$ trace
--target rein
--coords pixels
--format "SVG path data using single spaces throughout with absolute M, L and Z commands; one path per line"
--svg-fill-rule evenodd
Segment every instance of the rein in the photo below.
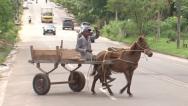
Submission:
M 133 50 L 127 49 L 123 49 L 122 53 L 126 51 L 130 51 L 141 52 L 145 52 L 146 49 L 141 46 L 141 45 L 136 42 L 135 41 L 136 45 L 142 50 Z M 118 59 L 114 59 L 111 61 L 119 60 L 123 62 L 130 63 L 136 65 L 137 65 L 139 64 L 128 60 L 125 60 L 120 58 L 122 54 L 121 54 Z M 105 61 L 105 59 L 109 51 L 106 51 L 104 57 L 103 56 L 103 61 Z M 103 63 L 102 66 L 104 65 Z M 115 50 L 115 49 L 114 48 L 114 50 Z M 112 52 L 113 52 L 113 51 L 112 50 Z M 104 68 L 104 67 L 103 66 L 103 68 Z
M 106 50 L 105 53 L 104 57 L 103 58 L 102 65 L 101 63 L 102 66 L 101 67 L 104 72 L 103 76 L 104 80 L 105 82 L 106 80 L 106 76 L 105 78 L 106 74 L 106 70 L 103 69 L 105 69 L 104 64 L 105 66 L 105 59 L 107 55 L 107 54 L 110 52 Z
M 133 50 L 127 49 L 123 50 L 122 54 L 124 51 L 130 51 L 141 52 L 145 52 L 145 48 L 144 48 L 141 46 L 136 42 L 135 41 L 136 45 L 138 45 L 139 48 L 143 50 Z M 123 62 L 130 63 L 136 65 L 137 65 L 139 64 L 128 60 L 126 60 L 119 58 L 122 56 L 120 55 L 118 59 L 115 60 L 119 60 Z
M 124 60 L 124 59 L 119 58 L 117 59 L 113 59 L 112 61 L 120 60 L 121 61 L 126 63 L 130 63 L 136 65 L 137 65 L 139 64 L 128 60 Z

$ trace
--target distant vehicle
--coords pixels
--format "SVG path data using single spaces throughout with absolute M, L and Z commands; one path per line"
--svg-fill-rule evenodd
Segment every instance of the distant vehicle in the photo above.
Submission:
M 32 0 L 26 1 L 28 2 L 28 4 L 32 4 Z
M 23 9 L 29 9 L 27 1 L 26 1 L 24 2 L 23 3 Z
M 41 8 L 41 22 L 44 23 L 53 23 L 53 9 L 51 8 Z
M 31 22 L 31 17 L 30 15 L 28 21 L 30 25 Z
M 67 18 L 64 19 L 62 25 L 63 23 L 62 29 L 64 30 L 66 28 L 72 28 L 70 29 L 74 30 L 74 24 L 72 20 L 73 19 Z
M 56 3 L 56 6 L 54 7 L 59 8 L 63 8 L 63 5 L 59 3 Z
M 82 22 L 80 25 L 80 32 L 82 32 L 84 28 L 85 30 L 86 26 L 88 29 L 88 26 L 91 30 L 91 24 L 88 22 Z
M 49 24 L 43 27 L 43 35 L 46 35 L 47 33 L 50 34 L 48 33 L 55 35 L 56 35 L 56 27 L 54 25 L 50 24 Z

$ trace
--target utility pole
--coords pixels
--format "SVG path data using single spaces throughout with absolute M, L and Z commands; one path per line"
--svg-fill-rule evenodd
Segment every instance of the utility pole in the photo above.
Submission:
M 176 0 L 177 14 L 177 48 L 180 48 L 180 36 L 181 28 L 180 30 L 181 22 L 180 24 L 181 14 L 181 9 L 180 0 Z

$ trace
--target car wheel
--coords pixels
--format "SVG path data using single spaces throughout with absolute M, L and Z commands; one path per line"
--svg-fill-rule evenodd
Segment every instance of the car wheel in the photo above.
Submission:
M 54 32 L 53 35 L 56 35 L 56 32 Z
M 71 29 L 74 30 L 74 27 Z
M 65 30 L 64 26 L 63 29 L 64 30 Z

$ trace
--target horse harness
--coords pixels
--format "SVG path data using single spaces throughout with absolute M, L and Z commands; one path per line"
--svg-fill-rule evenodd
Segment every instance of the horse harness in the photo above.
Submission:
M 141 52 L 145 52 L 145 48 L 144 48 L 141 46 L 136 42 L 135 41 L 136 45 L 142 50 L 137 50 L 123 49 L 121 50 L 121 54 L 115 59 L 111 59 L 112 62 L 115 61 L 119 60 L 123 62 L 132 64 L 137 66 L 138 64 L 138 62 L 135 62 L 128 60 L 121 59 L 121 57 L 123 53 L 123 52 L 130 51 Z M 114 51 L 115 52 L 119 51 L 112 48 L 112 51 L 108 50 L 105 51 L 105 54 L 103 58 L 102 66 L 102 70 L 104 70 L 105 61 L 106 57 L 110 52 L 111 55 Z M 106 75 L 106 71 L 104 71 L 104 80 L 106 78 L 105 75 Z
M 122 51 L 121 55 L 117 56 L 119 57 L 115 59 L 112 59 L 112 61 L 120 60 L 120 61 L 133 64 L 136 65 L 138 65 L 138 63 L 133 62 L 129 60 L 127 60 L 121 59 L 121 56 L 123 52 L 130 51 L 140 52 L 144 52 L 147 50 L 144 48 L 136 42 L 134 43 L 142 50 L 134 50 L 126 49 L 122 49 Z M 112 48 L 114 50 L 111 51 L 107 50 L 106 49 L 105 54 L 103 58 L 103 61 L 105 61 L 107 54 L 109 54 L 110 51 L 110 54 L 117 51 L 118 50 L 116 50 Z

